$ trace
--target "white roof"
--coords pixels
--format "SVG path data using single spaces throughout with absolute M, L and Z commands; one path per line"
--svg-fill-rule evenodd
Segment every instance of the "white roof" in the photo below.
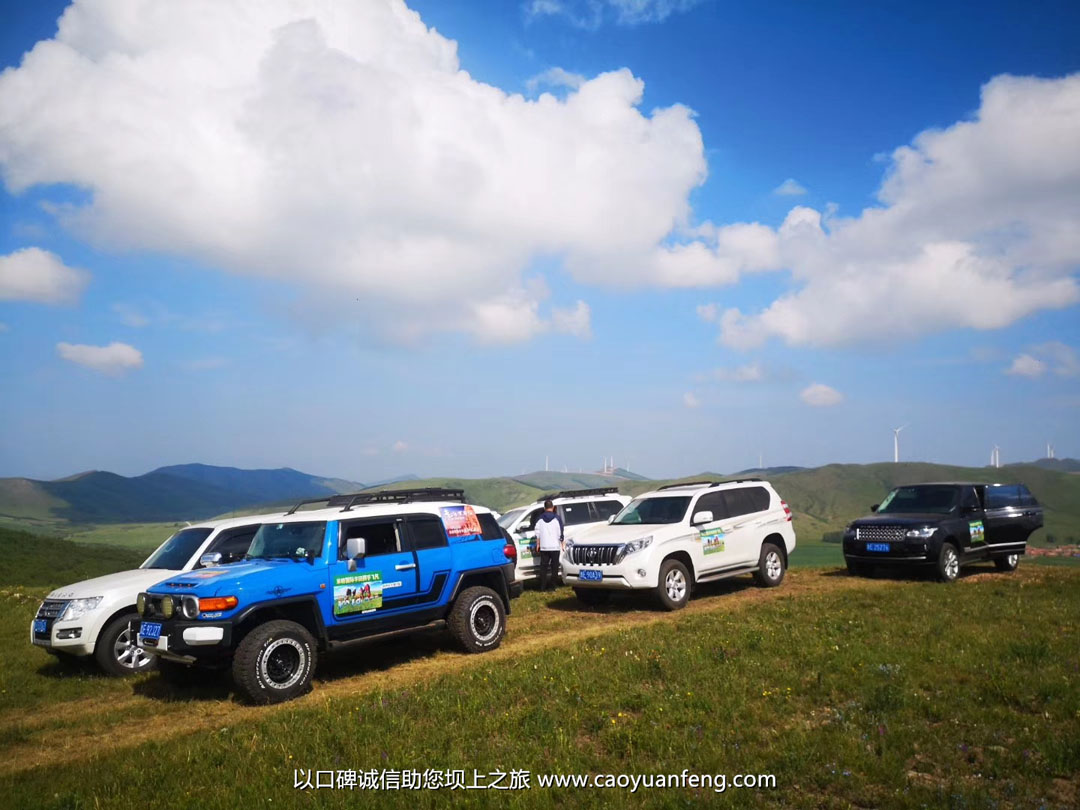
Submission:
M 208 528 L 216 530 L 228 529 L 240 526 L 265 523 L 273 520 L 281 513 L 266 513 L 261 514 L 202 521 L 198 522 L 193 522 L 181 529 L 202 528 Z
M 640 494 L 638 498 L 669 495 L 671 494 L 692 495 L 704 490 L 716 490 L 749 486 L 770 486 L 768 482 L 761 480 L 756 480 L 742 479 L 744 480 L 726 481 L 711 483 L 689 483 L 681 485 L 675 485 Z

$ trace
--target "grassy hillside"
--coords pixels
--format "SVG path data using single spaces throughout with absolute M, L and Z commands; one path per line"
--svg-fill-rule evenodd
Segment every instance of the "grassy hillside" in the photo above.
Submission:
M 436 807 L 463 795 L 469 804 L 509 807 L 687 807 L 720 802 L 740 807 L 1073 808 L 1080 804 L 1080 743 L 1075 732 L 1080 705 L 1080 576 L 1073 570 L 1033 568 L 1010 575 L 978 572 L 949 587 L 916 579 L 866 580 L 819 572 L 795 572 L 780 589 L 762 590 L 735 583 L 705 587 L 686 610 L 669 615 L 635 599 L 621 599 L 602 609 L 583 609 L 563 590 L 550 595 L 531 591 L 517 601 L 502 648 L 484 655 L 463 656 L 439 634 L 412 637 L 322 659 L 313 694 L 281 707 L 250 707 L 233 701 L 226 685 L 171 687 L 154 674 L 119 682 L 60 667 L 24 641 L 33 606 L 6 600 L 0 615 L 0 640 L 10 652 L 0 662 L 0 789 L 10 807 L 119 809 L 152 802 L 158 808 L 318 807 Z M 321 789 L 297 791 L 297 772 L 372 770 L 462 770 L 471 785 L 475 768 L 488 784 L 494 771 L 527 770 L 529 787 L 499 791 Z M 684 772 L 727 775 L 726 795 L 695 787 L 620 789 L 541 787 L 542 774 L 680 774 Z M 733 774 L 772 775 L 776 786 L 757 790 L 734 788 Z M 243 778 L 223 778 L 222 762 Z M 956 622 L 955 616 L 980 616 L 980 622 Z
M 91 549 L 79 543 L 0 528 L 0 588 L 22 587 L 27 588 L 54 587 L 114 572 L 138 567 L 146 557 L 145 553 L 137 550 L 101 545 Z

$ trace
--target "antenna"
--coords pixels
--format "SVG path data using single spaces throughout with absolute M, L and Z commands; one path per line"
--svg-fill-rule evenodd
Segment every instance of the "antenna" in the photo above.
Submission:
M 909 425 L 906 424 L 893 429 L 894 437 L 894 463 L 899 463 L 899 440 L 898 442 L 899 433 Z

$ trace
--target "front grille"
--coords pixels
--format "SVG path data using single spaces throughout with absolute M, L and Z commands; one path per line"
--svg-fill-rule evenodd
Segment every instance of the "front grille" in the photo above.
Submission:
M 42 602 L 37 613 L 36 618 L 54 620 L 64 613 L 69 603 L 69 600 L 53 600 L 47 599 Z
M 619 545 L 576 545 L 572 548 L 571 561 L 577 565 L 610 565 L 615 564 L 619 548 Z
M 874 526 L 864 526 L 858 527 L 858 540 L 866 542 L 899 542 L 904 539 L 905 527 L 897 525 L 876 525 Z

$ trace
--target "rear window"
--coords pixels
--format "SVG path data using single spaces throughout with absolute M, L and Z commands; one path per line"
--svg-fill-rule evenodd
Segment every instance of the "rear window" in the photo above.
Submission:
M 602 500 L 597 501 L 593 504 L 598 520 L 606 520 L 613 515 L 617 514 L 623 508 L 623 504 L 616 500 Z
M 558 507 L 562 513 L 563 521 L 566 526 L 578 525 L 595 521 L 590 512 L 589 505 L 586 501 L 581 503 L 565 504 Z
M 482 531 L 482 538 L 485 540 L 505 540 L 506 536 L 503 531 L 498 522 L 491 513 L 481 513 L 477 515 Z

